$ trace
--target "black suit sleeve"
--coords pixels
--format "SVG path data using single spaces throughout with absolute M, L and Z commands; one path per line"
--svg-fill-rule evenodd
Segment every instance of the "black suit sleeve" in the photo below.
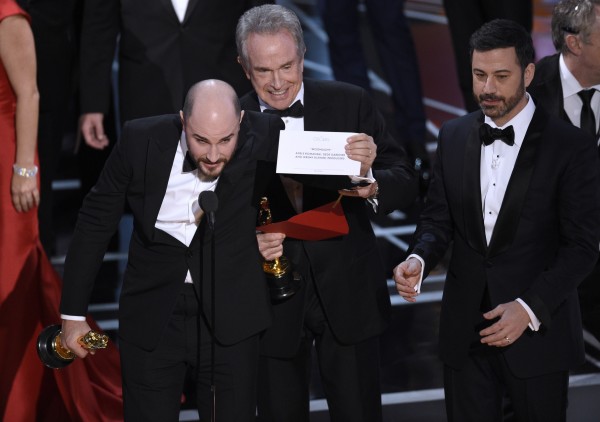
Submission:
M 409 249 L 408 253 L 413 253 L 421 257 L 425 261 L 424 277 L 426 277 L 442 258 L 446 252 L 452 240 L 454 233 L 454 228 L 445 189 L 444 178 L 443 159 L 442 161 L 446 125 L 440 129 L 438 146 L 434 162 L 432 179 L 428 189 L 427 202 L 427 206 L 423 211 L 414 235 L 415 243 L 413 247 Z
M 112 66 L 118 35 L 120 31 L 120 0 L 85 0 L 84 5 L 81 34 L 80 55 L 80 91 L 81 113 L 99 112 L 105 114 L 109 113 L 112 88 L 111 82 Z
M 362 132 L 372 136 L 377 146 L 377 156 L 372 167 L 374 177 L 377 181 L 379 189 L 378 202 L 378 214 L 385 214 L 397 209 L 405 209 L 413 204 L 418 193 L 418 180 L 415 172 L 408 159 L 406 152 L 402 147 L 400 141 L 393 138 L 387 129 L 384 118 L 374 104 L 366 91 L 361 90 L 359 116 Z
M 80 211 L 65 263 L 63 291 L 60 310 L 62 314 L 75 315 L 85 315 L 95 279 L 101 265 L 110 240 L 116 231 L 124 209 L 127 190 L 131 177 L 131 167 L 128 162 L 126 150 L 130 136 L 130 127 L 127 123 L 123 129 L 121 139 L 114 148 L 96 184 L 85 198 Z

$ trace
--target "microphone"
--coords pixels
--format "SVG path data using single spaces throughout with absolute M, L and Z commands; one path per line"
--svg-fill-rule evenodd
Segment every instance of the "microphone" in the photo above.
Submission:
M 215 212 L 218 208 L 218 198 L 215 192 L 206 190 L 200 193 L 198 200 L 200 207 L 207 216 L 209 228 L 214 231 L 215 217 Z

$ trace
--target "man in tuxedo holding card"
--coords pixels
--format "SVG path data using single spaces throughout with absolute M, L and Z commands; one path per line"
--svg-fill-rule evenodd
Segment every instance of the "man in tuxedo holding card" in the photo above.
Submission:
M 266 5 L 250 9 L 239 20 L 236 37 L 239 61 L 255 90 L 241 99 L 243 109 L 281 115 L 287 130 L 351 132 L 346 149 L 348 156 L 361 163 L 360 173 L 353 177 L 354 188 L 343 190 L 310 187 L 283 177 L 274 179 L 268 194 L 274 221 L 284 220 L 296 214 L 331 202 L 343 195 L 341 202 L 349 227 L 348 235 L 321 241 L 284 240 L 284 234 L 259 234 L 259 247 L 265 259 L 273 259 L 284 254 L 302 276 L 301 289 L 290 298 L 273 304 L 274 324 L 262 337 L 259 376 L 258 416 L 260 421 L 308 421 L 312 345 L 314 341 L 322 380 L 332 421 L 356 421 L 373 422 L 381 419 L 381 403 L 379 379 L 378 337 L 386 327 L 390 317 L 390 303 L 386 275 L 369 219 L 369 207 L 382 214 L 413 204 L 417 193 L 417 181 L 405 154 L 390 137 L 383 120 L 365 90 L 351 85 L 337 82 L 307 80 L 303 78 L 303 61 L 305 49 L 301 27 L 296 15 L 280 5 Z

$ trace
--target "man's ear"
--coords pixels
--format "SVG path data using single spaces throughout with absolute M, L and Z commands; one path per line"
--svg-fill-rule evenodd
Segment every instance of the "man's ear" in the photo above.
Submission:
M 532 81 L 534 77 L 535 71 L 535 64 L 531 63 L 529 64 L 528 64 L 524 71 L 524 81 L 525 87 L 528 87 Z
M 582 46 L 581 48 L 581 43 L 582 43 L 579 36 L 574 34 L 568 34 L 565 39 L 566 45 L 570 52 L 574 55 L 578 56 L 581 54 Z
M 242 61 L 240 56 L 238 54 L 237 58 L 237 62 L 239 63 L 243 70 L 248 80 L 249 78 L 250 80 L 250 75 L 248 71 L 244 65 Z
M 184 117 L 183 112 L 184 111 L 180 110 L 179 115 L 180 115 L 180 119 L 183 127 L 185 127 L 185 121 Z

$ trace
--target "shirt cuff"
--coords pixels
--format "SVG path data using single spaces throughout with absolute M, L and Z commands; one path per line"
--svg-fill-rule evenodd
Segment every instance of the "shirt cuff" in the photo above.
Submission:
M 414 288 L 416 293 L 420 294 L 421 286 L 423 281 L 423 277 L 425 265 L 424 260 L 419 256 L 415 254 L 410 254 L 407 259 L 407 260 L 411 258 L 416 258 L 421 264 L 421 269 L 420 280 Z
M 61 314 L 61 319 L 66 320 L 80 321 L 84 321 L 87 319 L 83 316 L 75 316 L 63 314 Z
M 517 297 L 516 301 L 521 304 L 528 314 L 530 319 L 530 323 L 529 321 L 528 326 L 532 331 L 538 331 L 541 324 L 539 320 L 528 305 L 521 299 Z

